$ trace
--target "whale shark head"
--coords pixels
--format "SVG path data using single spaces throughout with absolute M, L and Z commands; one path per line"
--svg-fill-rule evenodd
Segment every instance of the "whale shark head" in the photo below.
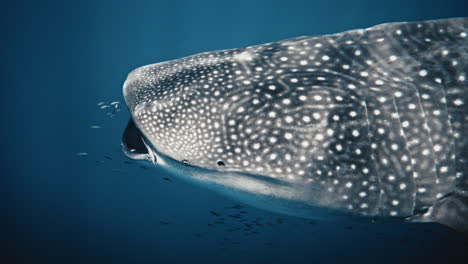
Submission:
M 332 136 L 334 131 L 327 129 L 329 115 L 332 110 L 349 105 L 350 96 L 343 93 L 338 99 L 329 91 L 317 91 L 313 94 L 298 86 L 296 91 L 291 91 L 291 87 L 296 85 L 302 74 L 277 67 L 271 67 L 264 61 L 266 57 L 281 61 L 289 58 L 275 58 L 274 55 L 288 49 L 287 45 L 268 44 L 249 48 L 205 53 L 177 60 L 140 67 L 129 74 L 123 89 L 125 100 L 129 108 L 134 125 L 130 123 L 128 131 L 139 130 L 141 134 L 136 133 L 132 135 L 146 139 L 138 148 L 145 145 L 174 160 L 186 164 L 211 170 L 241 172 L 262 175 L 284 181 L 305 181 L 303 166 L 298 163 L 310 160 L 311 152 L 316 156 L 325 153 L 321 145 L 327 143 L 327 138 Z M 315 104 L 305 107 L 311 103 L 306 101 L 315 97 Z M 131 157 L 149 158 L 145 154 Z
M 338 173 L 340 168 L 333 172 L 322 165 L 331 152 L 343 152 L 345 147 L 332 140 L 339 130 L 338 121 L 342 124 L 350 123 L 352 129 L 345 134 L 346 139 L 355 141 L 361 137 L 367 125 L 360 106 L 352 92 L 339 89 L 305 89 L 306 86 L 328 87 L 337 86 L 325 77 L 326 72 L 307 72 L 305 64 L 298 68 L 291 68 L 287 61 L 292 59 L 288 53 L 294 45 L 304 45 L 297 39 L 245 48 L 204 53 L 172 61 L 144 66 L 131 72 L 124 84 L 123 93 L 131 115 L 131 119 L 123 136 L 123 150 L 130 158 L 147 160 L 176 170 L 187 178 L 195 179 L 199 182 L 212 183 L 232 190 L 288 200 L 288 207 L 290 202 L 299 201 L 314 205 L 333 205 L 339 199 L 323 186 L 325 181 L 311 177 L 318 173 L 325 177 Z M 357 155 L 366 156 L 366 146 L 362 146 Z
M 249 194 L 248 203 L 262 203 L 258 207 L 306 217 L 315 216 L 316 208 L 328 208 L 364 216 L 407 217 L 426 212 L 423 218 L 459 227 L 468 221 L 468 214 L 462 217 L 441 217 L 455 201 L 465 200 L 455 195 L 455 191 L 465 193 L 463 170 L 464 159 L 456 160 L 466 154 L 466 144 L 455 144 L 455 138 L 465 134 L 461 124 L 466 121 L 466 80 L 466 18 L 418 23 L 400 23 L 386 24 L 367 29 L 315 37 L 303 37 L 239 49 L 209 52 L 171 61 L 140 67 L 131 72 L 124 83 L 123 92 L 131 117 L 122 139 L 123 151 L 131 158 L 150 161 L 177 172 L 184 177 L 239 195 Z M 459 202 L 462 213 L 468 212 L 466 202 Z

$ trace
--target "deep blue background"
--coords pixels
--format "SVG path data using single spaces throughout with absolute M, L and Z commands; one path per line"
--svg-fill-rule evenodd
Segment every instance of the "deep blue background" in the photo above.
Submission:
M 388 263 L 443 261 L 450 257 L 466 257 L 467 241 L 460 235 L 433 224 L 357 223 L 313 223 L 299 218 L 283 217 L 283 223 L 277 223 L 278 215 L 246 207 L 245 221 L 254 225 L 257 233 L 245 235 L 243 230 L 228 231 L 242 226 L 239 220 L 224 215 L 237 210 L 224 208 L 233 205 L 232 201 L 205 190 L 174 180 L 170 182 L 161 179 L 168 176 L 156 168 L 144 169 L 136 164 L 125 164 L 119 147 L 121 134 L 129 115 L 125 109 L 114 118 L 109 118 L 96 104 L 101 101 L 122 101 L 121 88 L 128 72 L 141 65 L 177 58 L 205 51 L 240 47 L 300 36 L 334 33 L 350 29 L 367 27 L 386 22 L 424 20 L 451 17 L 468 16 L 468 4 L 464 1 L 403 0 L 383 1 L 362 0 L 300 1 L 234 0 L 225 1 L 11 1 L 1 6 L 1 88 L 2 138 L 0 195 L 2 208 L 1 263 L 25 262 L 30 263 L 167 263 Z M 209 210 L 219 211 L 226 219 L 225 224 L 212 225 L 215 218 Z M 88 156 L 77 156 L 76 152 L 89 152 Z M 100 125 L 102 129 L 91 129 L 91 125 Z

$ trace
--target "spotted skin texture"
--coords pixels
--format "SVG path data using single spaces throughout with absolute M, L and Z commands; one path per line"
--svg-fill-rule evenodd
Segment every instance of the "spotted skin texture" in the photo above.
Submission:
M 450 19 L 410 23 L 392 23 L 331 35 L 298 38 L 238 49 L 210 52 L 139 68 L 130 73 L 124 85 L 124 96 L 136 124 L 157 151 L 175 160 L 210 170 L 258 175 L 292 186 L 310 187 L 310 192 L 301 196 L 304 203 L 320 207 L 327 207 L 360 215 L 391 217 L 411 217 L 432 207 L 453 193 L 467 195 L 467 181 L 468 71 L 468 18 Z M 458 200 L 458 210 L 466 214 L 466 203 Z

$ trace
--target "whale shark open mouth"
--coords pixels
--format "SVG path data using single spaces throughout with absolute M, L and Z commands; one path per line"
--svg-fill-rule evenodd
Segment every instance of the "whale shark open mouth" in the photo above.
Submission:
M 123 151 L 126 156 L 132 159 L 139 160 L 148 160 L 156 164 L 156 158 L 149 146 L 145 141 L 145 138 L 138 128 L 135 124 L 132 118 L 130 118 L 126 127 L 123 133 L 121 141 L 121 146 Z

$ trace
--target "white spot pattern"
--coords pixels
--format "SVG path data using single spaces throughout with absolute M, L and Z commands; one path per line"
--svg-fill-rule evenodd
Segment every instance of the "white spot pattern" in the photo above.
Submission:
M 424 208 L 450 191 L 457 177 L 461 178 L 459 153 L 466 144 L 466 101 L 468 96 L 466 79 L 467 55 L 458 53 L 457 47 L 467 45 L 466 28 L 451 27 L 451 23 L 439 23 L 435 31 L 433 22 L 391 24 L 334 35 L 299 38 L 246 48 L 205 53 L 173 61 L 138 68 L 130 74 L 124 86 L 124 96 L 135 121 L 157 150 L 176 160 L 187 161 L 191 165 L 215 170 L 256 174 L 299 185 L 306 185 L 326 191 L 322 198 L 306 202 L 346 210 L 353 210 L 365 215 L 408 216 L 416 209 Z M 457 43 L 446 43 L 448 38 Z M 438 67 L 426 64 L 428 60 Z

